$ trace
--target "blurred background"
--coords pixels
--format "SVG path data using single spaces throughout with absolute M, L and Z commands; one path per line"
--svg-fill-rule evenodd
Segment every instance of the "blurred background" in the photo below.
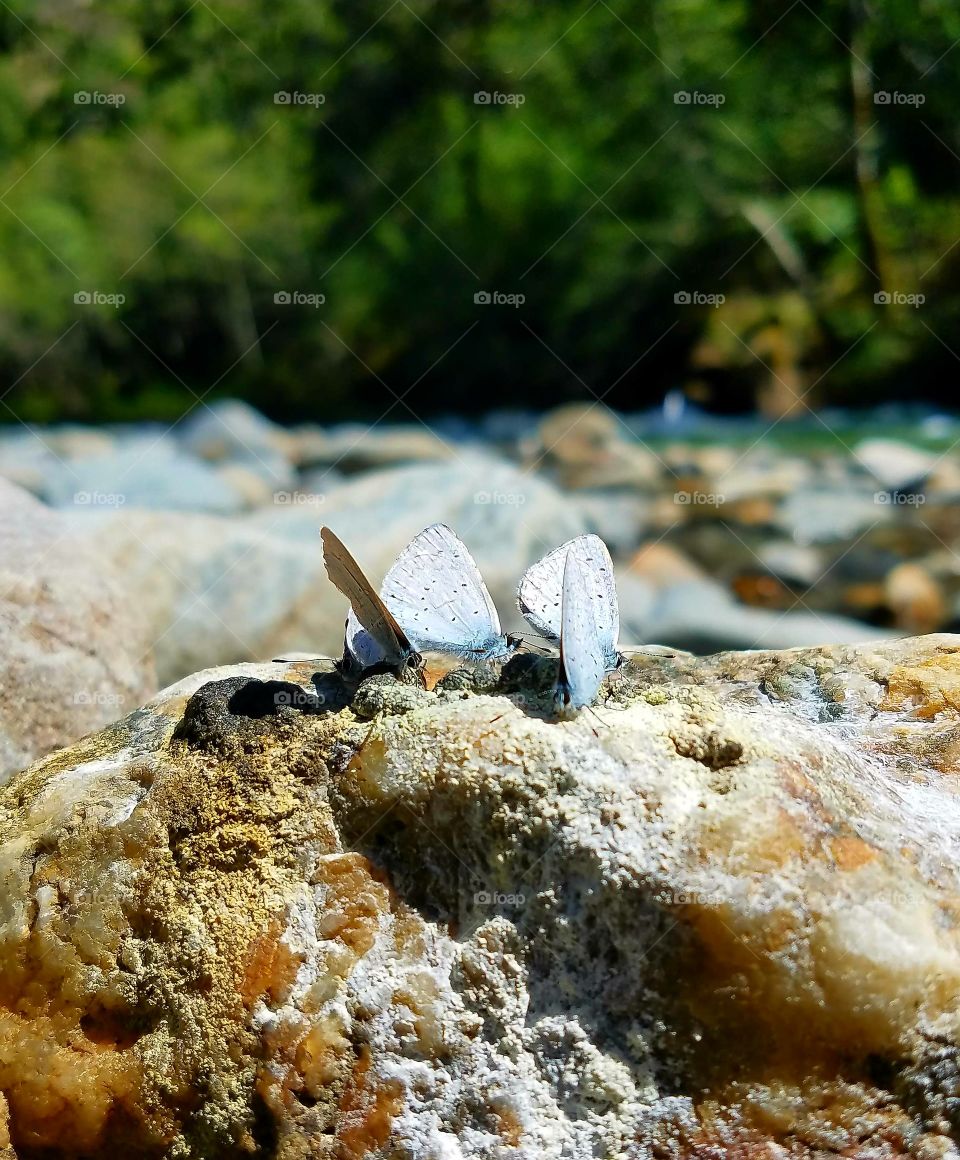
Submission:
M 960 424 L 955 415 L 960 294 L 960 140 L 954 103 L 960 71 L 960 9 L 951 2 L 588 0 L 569 6 L 423 0 L 160 0 L 148 6 L 125 0 L 14 0 L 0 4 L 0 587 L 8 697 L 22 697 L 0 744 L 8 762 L 127 711 L 159 684 L 206 666 L 291 651 L 337 651 L 344 607 L 321 573 L 317 528 L 330 522 L 377 580 L 408 537 L 435 519 L 453 524 L 477 555 L 508 623 L 521 569 L 568 536 L 590 529 L 606 537 L 618 562 L 625 638 L 697 649 L 784 647 L 955 628 L 960 620 Z

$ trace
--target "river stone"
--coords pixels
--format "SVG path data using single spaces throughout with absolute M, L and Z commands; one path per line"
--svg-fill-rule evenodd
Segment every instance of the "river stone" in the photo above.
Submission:
M 149 626 L 126 588 L 124 577 L 74 534 L 66 520 L 8 481 L 0 479 L 0 758 L 0 782 L 35 758 L 125 715 L 156 688 Z
M 296 454 L 296 440 L 286 429 L 272 422 L 247 403 L 234 399 L 222 399 L 200 405 L 175 429 L 181 444 L 191 454 L 214 463 L 237 463 L 259 476 L 273 489 L 289 489 L 292 478 L 292 462 Z
M 943 458 L 940 454 L 928 451 L 897 440 L 881 438 L 872 438 L 859 442 L 853 449 L 854 460 L 868 470 L 884 488 L 893 491 L 922 487 L 926 479 Z
M 5 427 L 0 430 L 0 477 L 37 495 L 41 494 L 50 473 L 58 468 L 57 460 L 38 433 L 25 427 Z
M 398 465 L 451 460 L 457 457 L 457 449 L 427 426 L 420 424 L 369 425 L 345 424 L 328 429 L 327 460 L 314 459 L 314 463 L 337 468 L 345 474 Z
M 558 723 L 543 713 L 552 661 L 515 658 L 484 694 L 448 677 L 431 693 L 377 679 L 379 711 L 361 720 L 327 660 L 202 671 L 169 690 L 116 726 L 36 764 L 0 792 L 3 886 L 0 895 L 0 1089 L 9 1106 L 10 1156 L 289 1157 L 514 1158 L 953 1157 L 960 1134 L 960 809 L 953 780 L 960 754 L 960 637 L 934 636 L 865 647 L 630 660 L 594 712 Z
M 246 505 L 244 497 L 210 465 L 192 456 L 180 452 L 169 438 L 153 442 L 137 440 L 105 456 L 92 456 L 72 461 L 57 460 L 45 477 L 40 497 L 54 507 L 133 508 L 207 512 L 226 515 L 242 511 Z
M 870 529 L 891 519 L 891 506 L 886 492 L 868 492 L 852 488 L 847 482 L 841 486 L 801 488 L 786 497 L 780 507 L 778 517 L 779 525 L 799 544 L 815 544 L 853 540 Z
M 816 611 L 795 597 L 785 611 L 742 605 L 723 587 L 710 579 L 680 582 L 662 590 L 651 608 L 648 628 L 642 638 L 703 654 L 729 649 L 755 649 L 854 643 L 866 639 L 891 638 L 895 633 L 848 617 Z
M 193 513 L 79 509 L 71 515 L 72 525 L 88 540 L 99 558 L 122 573 L 133 601 L 149 625 L 159 679 L 166 684 L 208 665 L 267 659 L 292 651 L 341 651 L 347 603 L 326 578 L 318 532 L 323 515 L 312 506 L 311 526 L 298 538 L 278 535 L 270 521 L 255 522 L 252 516 L 227 519 Z

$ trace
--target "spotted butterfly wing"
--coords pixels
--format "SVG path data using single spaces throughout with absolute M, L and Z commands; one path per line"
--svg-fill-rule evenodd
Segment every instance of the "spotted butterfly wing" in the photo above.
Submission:
M 503 656 L 512 646 L 502 634 L 498 614 L 475 561 L 466 546 L 448 526 L 437 523 L 420 532 L 401 552 L 387 573 L 381 588 L 381 596 L 418 651 L 443 651 L 468 659 L 482 660 Z
M 607 644 L 596 616 L 596 603 L 590 591 L 588 575 L 577 552 L 569 551 L 565 558 L 563 575 L 560 643 L 560 664 L 556 692 L 557 707 L 561 712 L 580 709 L 594 702 L 607 670 L 606 658 Z
M 571 554 L 576 560 L 586 588 L 586 598 L 592 606 L 599 638 L 604 648 L 604 662 L 608 671 L 616 668 L 620 660 L 617 648 L 619 633 L 619 612 L 613 566 L 608 550 L 600 537 L 590 533 L 568 541 L 526 570 L 518 588 L 518 608 L 537 633 L 559 645 L 562 633 L 565 564 Z

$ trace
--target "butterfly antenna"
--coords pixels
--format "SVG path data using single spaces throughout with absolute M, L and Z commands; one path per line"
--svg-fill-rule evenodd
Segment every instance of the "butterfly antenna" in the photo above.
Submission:
M 587 710 L 602 727 L 605 724 L 594 709 L 590 706 L 584 706 Z M 596 738 L 599 740 L 599 734 L 595 728 L 591 724 L 591 730 Z
M 491 729 L 488 729 L 476 737 L 477 742 L 478 741 L 483 739 L 495 732 Z M 488 725 L 492 725 L 506 716 L 506 713 L 502 713 L 489 722 Z
M 372 721 L 366 735 L 360 745 L 355 752 L 354 756 L 358 756 L 363 751 L 370 739 L 380 719 L 379 715 L 372 720 Z
M 550 655 L 550 649 L 539 643 L 538 639 L 530 640 L 526 638 L 531 634 L 519 633 L 511 633 L 510 635 L 518 640 L 524 646 L 538 652 L 541 655 Z

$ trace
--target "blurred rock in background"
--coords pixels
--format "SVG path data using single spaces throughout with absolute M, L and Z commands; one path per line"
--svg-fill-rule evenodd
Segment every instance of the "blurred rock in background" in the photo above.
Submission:
M 921 423 L 909 437 L 864 439 L 854 447 L 793 427 L 782 444 L 770 444 L 763 424 L 739 426 L 712 441 L 693 415 L 690 438 L 664 432 L 663 415 L 617 416 L 601 406 L 562 406 L 536 422 L 503 416 L 484 423 L 437 423 L 444 435 L 411 424 L 282 427 L 237 400 L 220 400 L 183 423 L 0 428 L 0 473 L 7 516 L 0 545 L 8 571 L 17 577 L 18 612 L 5 629 L 14 637 L 31 632 L 31 665 L 45 655 L 45 688 L 57 673 L 65 690 L 90 685 L 98 701 L 55 713 L 30 710 L 33 677 L 10 681 L 23 700 L 7 702 L 6 769 L 121 714 L 120 702 L 206 666 L 298 653 L 339 655 L 345 604 L 324 574 L 317 531 L 327 522 L 345 541 L 376 583 L 408 539 L 433 521 L 454 526 L 477 557 L 507 630 L 526 628 L 514 605 L 517 580 L 526 566 L 562 541 L 588 530 L 604 536 L 619 568 L 623 644 L 657 643 L 707 654 L 722 649 L 806 646 L 947 629 L 960 625 L 960 518 L 956 502 L 960 460 L 951 429 L 932 443 Z M 64 590 L 64 637 L 85 660 L 79 668 L 59 663 L 22 611 L 52 589 Z M 60 544 L 50 556 L 21 546 L 26 535 Z M 6 652 L 8 666 L 28 664 L 23 640 Z

